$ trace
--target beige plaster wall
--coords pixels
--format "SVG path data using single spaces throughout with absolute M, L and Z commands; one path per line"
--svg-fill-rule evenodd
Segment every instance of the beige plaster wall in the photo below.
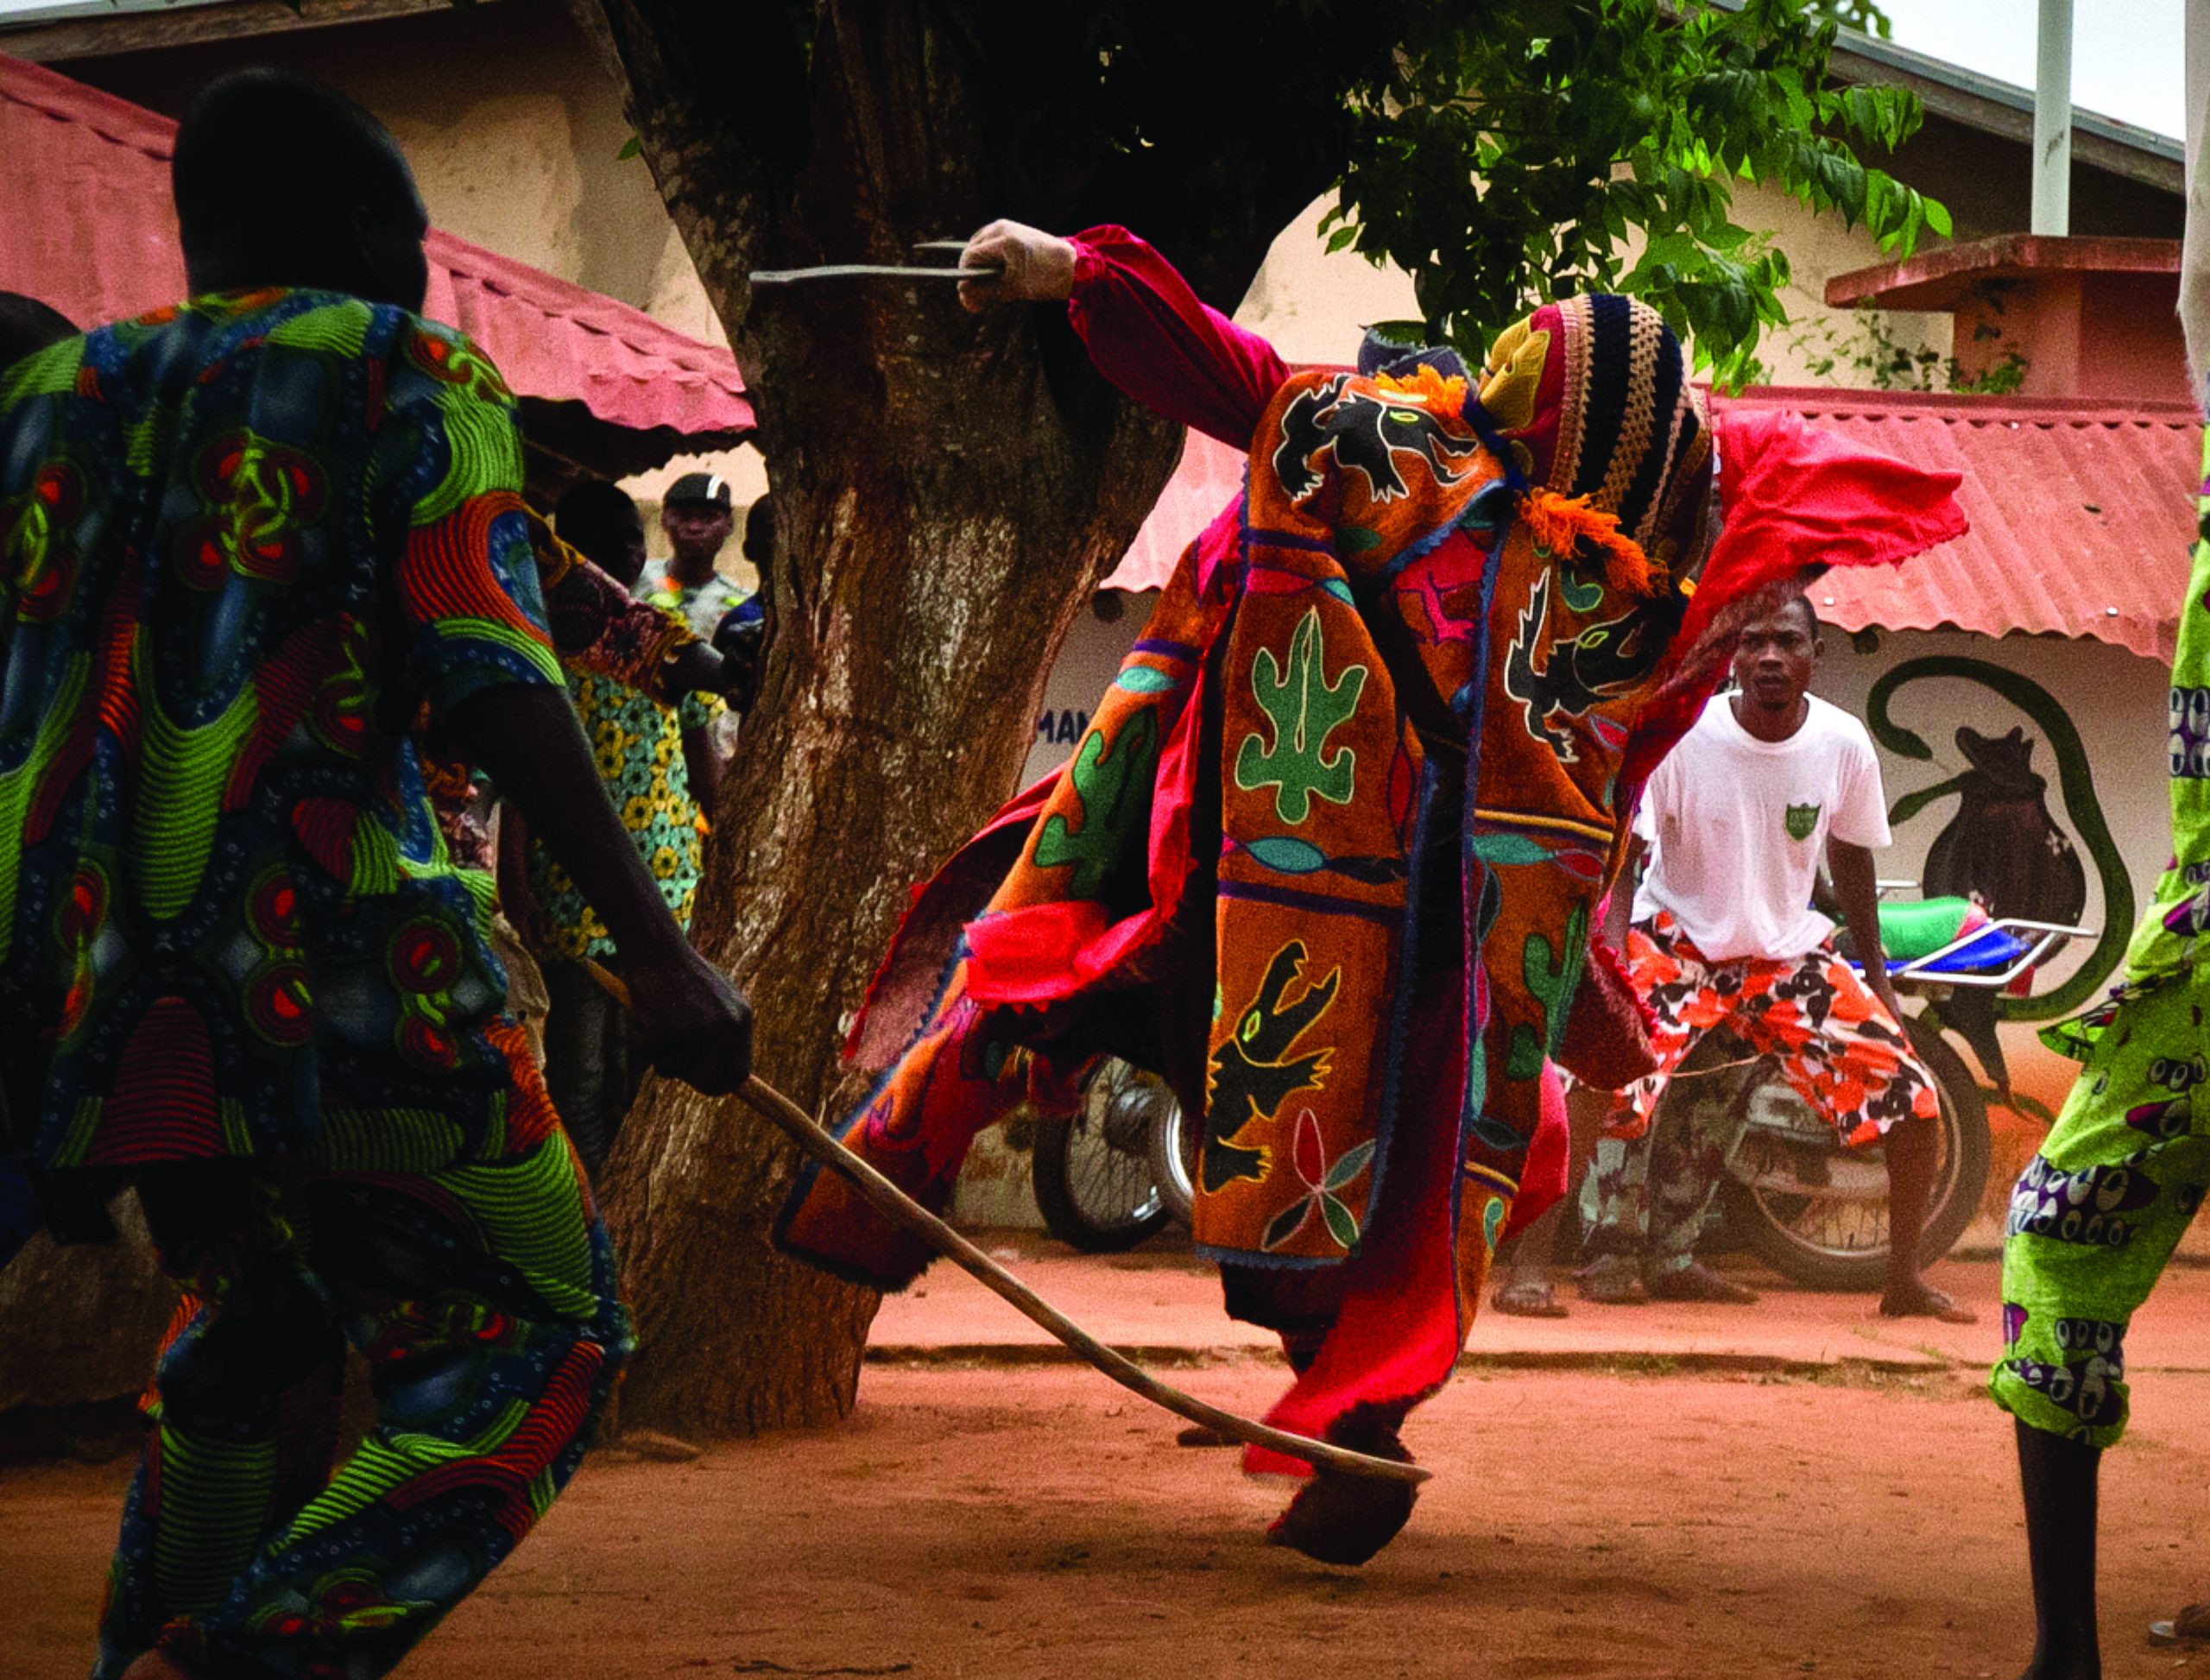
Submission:
M 1317 199 L 1279 237 L 1234 316 L 1238 323 L 1265 334 L 1291 362 L 1348 362 L 1354 354 L 1364 326 L 1377 320 L 1416 319 L 1419 313 L 1410 275 L 1392 264 L 1375 266 L 1351 251 L 1328 253 L 1318 228 L 1333 195 Z M 1736 219 L 1756 232 L 1771 234 L 1790 263 L 1792 281 L 1782 297 L 1792 325 L 1767 332 L 1759 351 L 1771 383 L 1862 383 L 1842 369 L 1823 381 L 1809 371 L 1827 346 L 1827 338 L 1863 338 L 1853 312 L 1828 310 L 1822 300 L 1828 277 L 1885 260 L 1877 244 L 1861 228 L 1847 228 L 1836 216 L 1814 216 L 1788 195 L 1775 189 L 1736 183 Z M 1910 349 L 1929 346 L 1946 357 L 1951 342 L 1948 315 L 1891 311 L 1885 319 L 1895 340 Z
M 62 63 L 56 69 L 172 117 L 212 77 L 246 64 L 275 64 L 325 79 L 359 101 L 388 124 L 407 153 L 433 224 L 452 234 L 634 306 L 673 329 L 719 345 L 727 339 L 641 159 L 619 157 L 630 132 L 619 98 L 557 0 L 501 0 L 501 3 L 380 22 Z M 707 470 L 728 476 L 740 506 L 766 489 L 764 464 L 749 446 L 712 457 L 681 459 L 630 484 L 641 499 L 655 504 L 666 483 L 685 471 Z

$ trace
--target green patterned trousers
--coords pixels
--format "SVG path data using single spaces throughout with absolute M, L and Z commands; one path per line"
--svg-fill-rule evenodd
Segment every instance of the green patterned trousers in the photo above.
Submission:
M 2087 1062 L 2049 1137 L 2017 1183 L 2006 1225 L 2003 1273 L 2005 1348 L 1989 1382 L 1993 1398 L 2025 1424 L 2106 1447 L 2120 1437 L 2129 1412 L 2123 1347 L 2131 1315 L 2146 1298 L 2210 1186 L 2210 1103 L 2196 1098 L 2206 1074 L 2204 1015 L 2210 984 L 2189 969 L 2137 988 L 2087 1020 Z

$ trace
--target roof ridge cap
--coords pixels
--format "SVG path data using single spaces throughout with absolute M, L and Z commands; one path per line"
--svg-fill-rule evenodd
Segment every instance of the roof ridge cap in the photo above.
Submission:
M 734 351 L 681 332 L 638 307 L 491 250 L 443 230 L 433 230 L 433 243 L 452 255 L 433 254 L 433 258 L 454 275 L 462 275 L 490 288 L 505 285 L 516 290 L 506 274 L 483 270 L 523 269 L 528 279 L 532 305 L 547 314 L 616 341 L 641 356 L 659 357 L 688 370 L 710 376 L 721 371 L 717 367 L 691 365 L 700 354 L 710 363 L 725 358 L 736 372 Z M 590 319 L 591 313 L 609 308 L 626 313 L 679 347 L 642 343 L 624 327 Z M 545 281 L 573 297 L 546 296 Z M 489 261 L 471 266 L 464 266 L 480 257 Z

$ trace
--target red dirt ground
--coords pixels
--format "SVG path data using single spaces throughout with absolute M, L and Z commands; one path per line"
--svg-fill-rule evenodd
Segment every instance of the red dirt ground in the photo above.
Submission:
M 468 1680 L 519 1676 L 910 1675 L 916 1677 L 1973 1677 L 2012 1680 L 2030 1642 L 2007 1425 L 1963 1372 L 1813 1380 L 1581 1370 L 1468 1371 L 1413 1421 L 1410 1444 L 1437 1471 L 1405 1536 L 1362 1572 L 1323 1568 L 1259 1542 L 1279 1494 L 1235 1476 L 1228 1454 L 1177 1448 L 1173 1422 L 1077 1368 L 871 1366 L 848 1424 L 717 1448 L 691 1464 L 590 1464 L 517 1557 L 433 1636 L 406 1672 Z M 2210 1375 L 2159 1371 L 2139 1384 L 2135 1436 L 2107 1467 L 2104 1620 L 2112 1680 L 2210 1664 L 2143 1648 L 2137 1630 L 2210 1582 L 2204 1543 L 2210 1519 Z M 126 1467 L 65 1464 L 0 1472 L 0 1674 L 16 1680 L 80 1677 Z M 1255 1412 L 1281 1385 L 1279 1367 L 1252 1357 L 1180 1374 L 1205 1397 Z

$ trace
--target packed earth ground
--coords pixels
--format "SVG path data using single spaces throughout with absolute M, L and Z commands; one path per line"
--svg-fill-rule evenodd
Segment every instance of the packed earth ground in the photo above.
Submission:
M 1045 1359 L 1012 1327 L 995 1346 L 976 1339 L 1006 1309 L 943 1273 L 885 1312 L 854 1417 L 841 1425 L 716 1445 L 687 1463 L 609 1453 L 589 1463 L 528 1543 L 421 1650 L 416 1665 L 448 1680 L 559 1674 L 635 1680 L 688 1675 L 1124 1677 L 1308 1675 L 1316 1664 L 1367 1677 L 1825 1677 L 2011 1679 L 2031 1638 L 2008 1422 L 1981 1398 L 1973 1341 L 1994 1348 L 1992 1265 L 1950 1263 L 1938 1275 L 1984 1311 L 1973 1329 L 1892 1333 L 1851 1298 L 1772 1290 L 1759 1307 L 1587 1310 L 1538 1335 L 1479 1330 L 1460 1378 L 1413 1422 L 1409 1443 L 1436 1472 L 1405 1535 L 1364 1570 L 1325 1569 L 1260 1540 L 1279 1491 L 1236 1476 L 1228 1453 L 1177 1446 L 1177 1424 L 1083 1369 Z M 2112 1678 L 2210 1670 L 2210 1655 L 2148 1649 L 2139 1630 L 2210 1586 L 2210 1272 L 2177 1270 L 2136 1327 L 2136 1431 L 2105 1475 L 2105 1633 Z M 9 1582 L 13 1613 L 0 1626 L 0 1673 L 16 1680 L 81 1677 L 127 1463 L 61 1462 L 0 1468 L 0 1577 Z M 1255 1414 L 1282 1386 L 1279 1362 L 1191 1309 L 1207 1285 L 1184 1255 L 1076 1262 L 1024 1252 L 1020 1263 L 1203 1396 Z

